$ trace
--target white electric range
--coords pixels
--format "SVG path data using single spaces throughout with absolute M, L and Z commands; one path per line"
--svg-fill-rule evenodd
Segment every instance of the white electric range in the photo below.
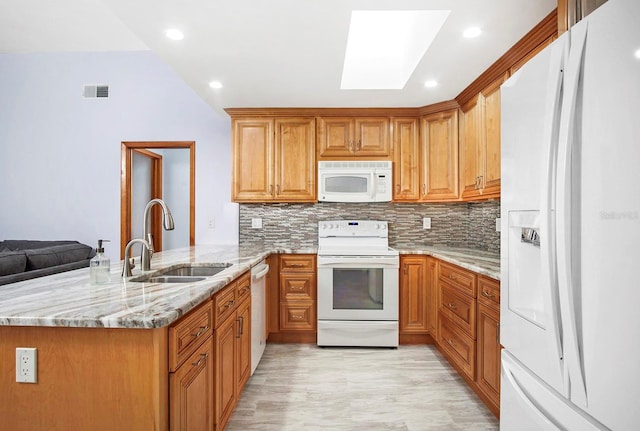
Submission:
M 388 246 L 388 223 L 384 221 L 358 220 L 335 220 L 319 222 L 318 231 L 318 329 L 317 342 L 319 346 L 360 346 L 397 347 L 399 335 L 398 331 L 399 252 Z

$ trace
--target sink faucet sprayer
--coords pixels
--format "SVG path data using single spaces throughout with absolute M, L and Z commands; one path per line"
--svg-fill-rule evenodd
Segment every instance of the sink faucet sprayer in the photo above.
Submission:
M 153 243 L 153 236 L 150 231 L 150 217 L 151 209 L 156 203 L 162 207 L 163 215 L 163 223 L 164 229 L 168 231 L 174 229 L 174 221 L 171 213 L 167 205 L 163 200 L 156 198 L 149 201 L 144 210 L 143 225 L 144 239 L 148 242 L 148 247 L 143 247 L 141 257 L 141 267 L 142 271 L 150 271 L 150 261 L 154 252 Z

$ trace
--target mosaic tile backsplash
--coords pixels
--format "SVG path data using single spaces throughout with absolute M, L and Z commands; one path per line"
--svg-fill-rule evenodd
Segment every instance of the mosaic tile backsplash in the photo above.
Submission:
M 240 234 L 239 242 L 241 246 L 267 245 L 271 246 L 307 248 L 317 246 L 317 227 L 319 221 L 347 219 L 386 220 L 389 224 L 389 243 L 391 247 L 419 244 L 437 246 L 462 247 L 498 253 L 500 249 L 500 235 L 495 229 L 495 220 L 500 214 L 499 201 L 491 201 L 472 203 L 432 204 L 412 203 L 332 203 L 298 204 L 285 203 L 279 204 L 240 204 L 239 218 Z M 428 230 L 422 229 L 422 217 L 431 217 L 432 228 Z M 251 227 L 253 218 L 262 218 L 263 229 L 255 229 Z

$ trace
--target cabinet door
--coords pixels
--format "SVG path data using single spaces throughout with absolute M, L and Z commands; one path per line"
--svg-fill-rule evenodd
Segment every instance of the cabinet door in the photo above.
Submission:
M 499 312 L 483 304 L 478 304 L 478 318 L 477 359 L 477 385 L 497 407 L 499 406 L 500 390 L 500 354 L 499 331 Z
M 484 197 L 494 196 L 499 197 L 500 191 L 501 168 L 500 161 L 501 152 L 500 129 L 500 86 L 504 80 L 500 79 L 483 91 L 484 103 L 484 118 L 483 125 L 485 135 L 483 140 L 484 142 L 484 154 L 482 178 L 482 193 Z
M 462 193 L 462 199 L 468 199 L 480 196 L 480 180 L 481 182 L 480 166 L 482 146 L 482 136 L 480 128 L 481 126 L 482 110 L 484 102 L 481 93 L 476 98 L 466 106 L 462 113 L 461 142 L 461 154 L 460 169 Z
M 406 118 L 394 118 L 393 123 L 394 168 L 393 170 L 394 182 L 394 200 L 399 201 L 416 201 L 419 197 L 419 170 L 418 170 L 420 155 L 419 147 L 418 124 L 416 119 Z
M 401 272 L 400 279 L 400 318 L 399 327 L 400 333 L 425 333 L 428 331 L 427 316 L 427 269 L 425 256 L 403 256 L 400 263 Z
M 238 306 L 236 320 L 237 324 L 236 335 L 237 363 L 238 368 L 237 371 L 238 380 L 237 385 L 237 394 L 239 394 L 249 378 L 251 370 L 251 300 L 246 300 Z
M 427 301 L 427 328 L 432 337 L 436 340 L 438 339 L 437 330 L 438 326 L 437 322 L 438 312 L 438 277 L 437 268 L 438 260 L 429 256 L 427 259 L 427 290 L 428 294 Z
M 458 185 L 458 110 L 452 110 L 423 117 L 421 123 L 421 146 L 422 154 L 420 174 L 421 181 L 420 200 L 427 201 L 457 200 L 459 196 Z
M 355 142 L 356 156 L 361 157 L 391 157 L 390 146 L 390 141 L 389 137 L 390 131 L 388 118 L 357 118 L 355 121 Z
M 213 388 L 214 384 L 213 349 L 212 340 L 210 336 L 175 372 L 170 374 L 169 380 L 170 402 L 170 430 L 175 431 L 211 431 L 213 427 Z
M 226 424 L 235 406 L 237 395 L 236 340 L 236 319 L 234 314 L 225 320 L 214 332 L 215 354 L 215 407 L 216 429 L 221 431 Z
M 316 171 L 315 118 L 284 118 L 275 120 L 275 184 L 275 199 L 282 201 L 316 201 Z
M 354 122 L 352 118 L 343 118 L 339 117 L 335 118 L 318 118 L 318 158 L 329 157 L 349 157 L 353 155 L 354 135 Z
M 269 119 L 258 118 L 232 119 L 232 158 L 233 162 L 232 185 L 232 200 L 237 202 L 268 201 L 272 199 L 274 190 L 273 165 L 273 121 Z

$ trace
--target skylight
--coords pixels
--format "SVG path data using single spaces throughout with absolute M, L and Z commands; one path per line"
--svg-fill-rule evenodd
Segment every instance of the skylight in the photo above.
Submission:
M 449 15 L 450 10 L 429 10 L 373 11 L 352 11 L 341 85 L 341 89 L 402 89 L 429 47 Z

